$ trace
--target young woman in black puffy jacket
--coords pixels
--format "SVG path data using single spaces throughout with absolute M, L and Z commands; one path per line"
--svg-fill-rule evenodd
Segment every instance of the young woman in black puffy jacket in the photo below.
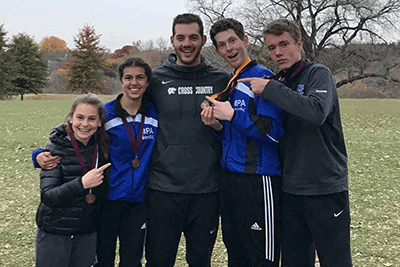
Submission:
M 41 200 L 37 211 L 36 220 L 38 228 L 36 236 L 36 267 L 56 266 L 61 267 L 88 267 L 93 264 L 96 252 L 96 222 L 101 200 L 107 198 L 109 185 L 108 186 L 109 172 L 105 169 L 111 165 L 107 163 L 108 153 L 108 136 L 104 130 L 103 104 L 99 98 L 92 94 L 79 96 L 73 103 L 66 123 L 61 124 L 53 129 L 50 135 L 50 141 L 45 149 L 53 154 L 61 156 L 60 163 L 53 169 L 40 171 L 40 184 Z

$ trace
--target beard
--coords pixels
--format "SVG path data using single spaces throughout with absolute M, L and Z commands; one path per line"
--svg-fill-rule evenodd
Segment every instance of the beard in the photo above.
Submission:
M 184 52 L 183 52 L 180 50 L 175 50 L 176 55 L 177 55 L 179 62 L 186 66 L 193 66 L 197 65 L 197 63 L 199 59 L 201 53 L 201 49 L 194 49 L 196 50 L 191 53 L 194 53 L 192 57 L 188 58 L 184 56 Z

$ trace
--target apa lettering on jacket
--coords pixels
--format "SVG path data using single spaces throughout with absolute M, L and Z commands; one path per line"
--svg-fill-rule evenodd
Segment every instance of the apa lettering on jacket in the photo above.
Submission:
M 233 108 L 236 110 L 240 110 L 244 112 L 246 112 L 246 101 L 243 99 L 236 99 L 234 102 Z
M 153 130 L 151 127 L 145 127 L 143 130 L 143 135 L 142 140 L 152 140 L 154 139 L 154 135 Z

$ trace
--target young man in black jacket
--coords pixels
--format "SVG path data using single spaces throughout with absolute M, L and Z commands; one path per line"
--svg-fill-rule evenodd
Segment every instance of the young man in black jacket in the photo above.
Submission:
M 201 20 L 198 16 L 191 14 L 181 14 L 176 16 L 173 23 L 171 41 L 176 53 L 171 54 L 163 65 L 153 71 L 153 80 L 149 88 L 151 99 L 157 106 L 159 119 L 158 134 L 148 178 L 149 215 L 146 248 L 146 267 L 170 267 L 174 265 L 180 239 L 183 231 L 186 239 L 186 258 L 189 266 L 205 267 L 210 266 L 211 256 L 217 233 L 219 216 L 218 203 L 218 186 L 220 150 L 220 145 L 215 138 L 211 128 L 203 124 L 200 116 L 202 103 L 206 96 L 222 91 L 228 83 L 230 76 L 226 71 L 212 67 L 201 55 L 201 50 L 207 40 L 203 33 L 203 25 Z
M 281 204 L 282 224 L 282 267 L 300 266 L 305 267 L 314 266 L 316 250 L 322 267 L 347 267 L 352 266 L 350 246 L 350 219 L 348 189 L 348 180 L 347 157 L 341 122 L 338 97 L 331 73 L 327 67 L 301 58 L 301 52 L 303 45 L 299 28 L 295 22 L 284 19 L 280 19 L 270 23 L 264 31 L 264 39 L 271 57 L 281 70 L 275 79 L 247 78 L 238 82 L 250 82 L 253 92 L 274 103 L 282 109 L 284 129 L 284 135 L 280 143 L 280 154 L 283 166 L 282 177 L 282 200 Z

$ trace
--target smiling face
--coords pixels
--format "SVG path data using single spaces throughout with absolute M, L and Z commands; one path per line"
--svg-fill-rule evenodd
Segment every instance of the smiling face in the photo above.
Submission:
M 129 66 L 124 68 L 123 73 L 121 80 L 122 85 L 124 93 L 124 97 L 128 99 L 135 100 L 141 100 L 146 90 L 149 83 L 144 67 Z
M 171 43 L 174 48 L 175 52 L 177 56 L 177 65 L 184 66 L 189 66 L 189 67 L 198 65 L 201 61 L 200 55 L 202 47 L 203 47 L 206 41 L 206 36 L 201 36 L 199 32 L 199 25 L 196 23 L 192 23 L 188 24 L 175 24 L 174 30 L 175 34 L 171 38 Z
M 288 32 L 284 31 L 281 35 L 270 34 L 266 34 L 264 38 L 267 47 L 271 57 L 278 66 L 280 70 L 284 70 L 288 69 L 301 59 L 301 51 L 303 47 L 302 39 L 300 39 L 296 42 L 291 36 Z
M 101 126 L 101 122 L 98 109 L 96 106 L 88 104 L 82 103 L 78 104 L 74 112 L 70 117 L 70 121 L 75 138 L 81 142 L 86 145 L 92 136 L 96 133 L 97 129 Z
M 227 30 L 219 33 L 215 35 L 215 40 L 217 45 L 216 49 L 216 53 L 224 59 L 231 67 L 235 69 L 239 67 L 244 61 L 247 57 L 246 51 L 248 44 L 248 38 L 245 34 L 242 41 L 238 36 L 232 28 Z

